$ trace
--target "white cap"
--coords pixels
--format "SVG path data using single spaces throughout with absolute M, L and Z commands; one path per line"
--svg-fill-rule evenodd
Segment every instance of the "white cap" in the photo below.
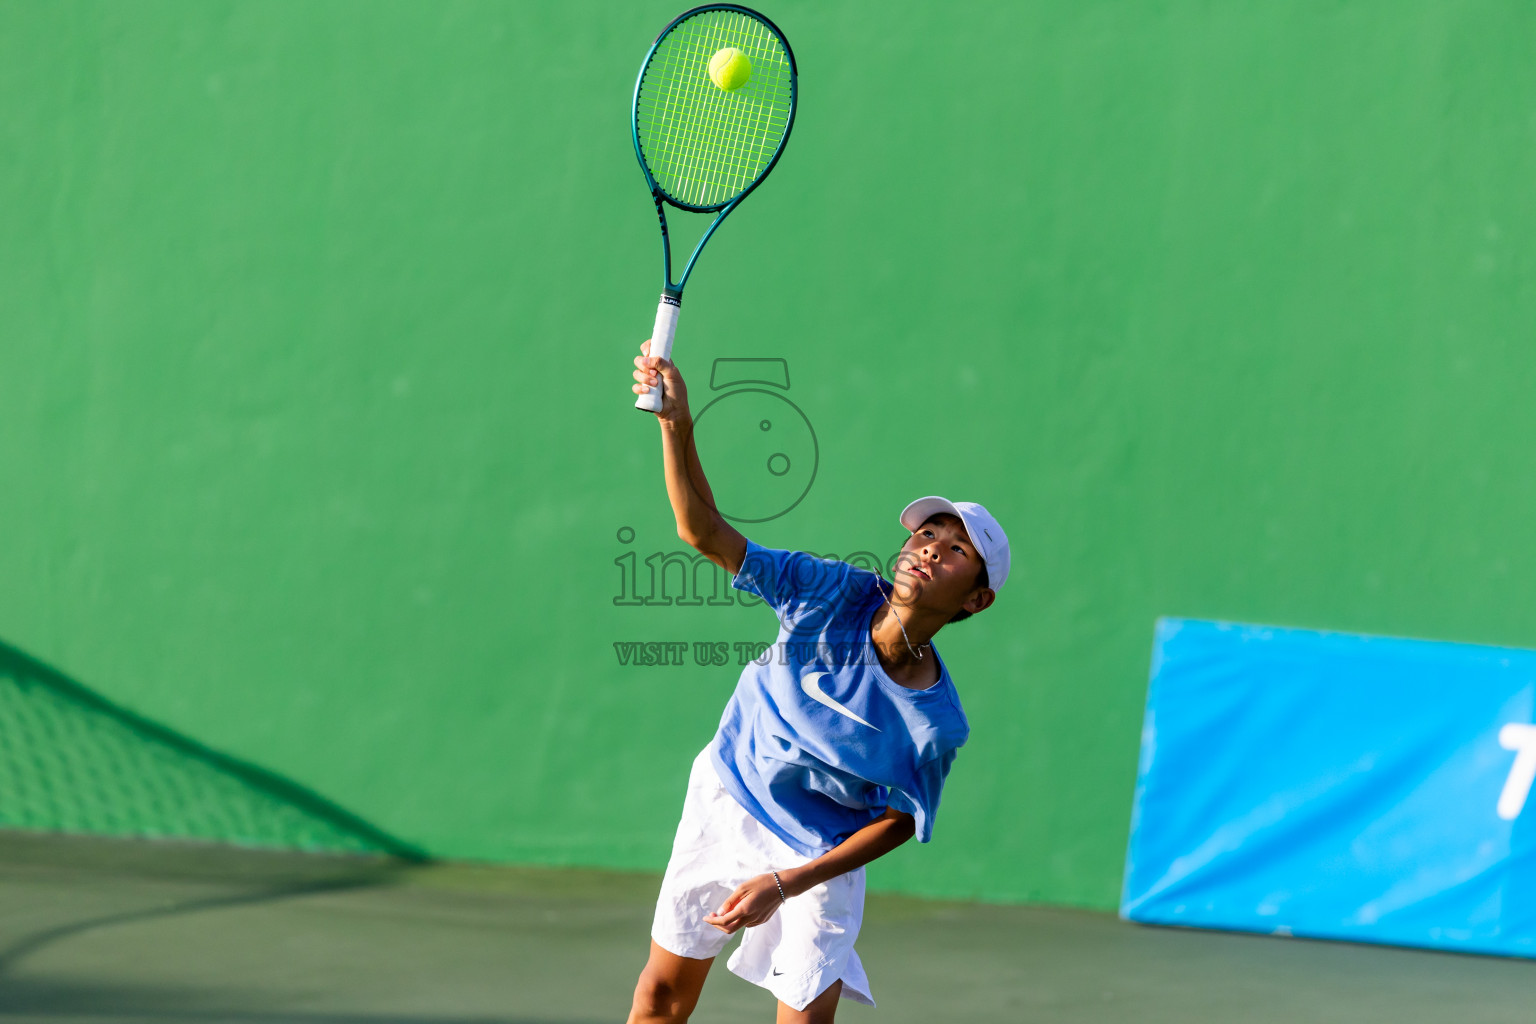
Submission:
M 968 536 L 987 568 L 989 587 L 999 593 L 1009 573 L 1010 557 L 1009 541 L 997 520 L 979 503 L 962 501 L 954 502 L 939 496 L 928 496 L 912 502 L 902 512 L 899 518 L 901 525 L 910 531 L 915 531 L 931 516 L 941 513 L 948 513 L 961 519 Z

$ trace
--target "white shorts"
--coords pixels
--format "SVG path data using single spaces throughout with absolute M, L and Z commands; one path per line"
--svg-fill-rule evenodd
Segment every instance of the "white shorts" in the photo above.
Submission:
M 744 810 L 720 782 L 707 749 L 693 762 L 683 811 L 655 913 L 651 938 L 661 947 L 677 955 L 697 959 L 716 958 L 732 937 L 704 922 L 742 882 L 765 872 L 798 866 L 814 859 L 797 853 Z M 842 996 L 874 1007 L 867 977 L 854 946 L 861 926 L 865 891 L 865 873 L 862 866 L 791 898 L 765 924 L 741 930 L 742 940 L 726 965 L 733 973 L 772 992 L 777 999 L 798 1011 L 837 981 L 843 980 Z

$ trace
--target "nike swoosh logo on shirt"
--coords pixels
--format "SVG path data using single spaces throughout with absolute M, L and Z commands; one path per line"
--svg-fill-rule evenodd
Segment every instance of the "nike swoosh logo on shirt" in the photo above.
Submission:
M 820 688 L 819 679 L 830 673 L 824 672 L 810 672 L 801 678 L 801 687 L 806 694 L 821 704 L 850 719 L 876 731 L 881 731 L 878 727 L 874 726 L 828 695 Z

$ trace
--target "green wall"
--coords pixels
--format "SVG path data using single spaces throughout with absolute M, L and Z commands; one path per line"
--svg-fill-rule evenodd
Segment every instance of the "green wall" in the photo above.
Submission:
M 736 668 L 619 665 L 616 642 L 768 640 L 774 623 L 764 608 L 622 604 L 624 558 L 675 550 L 654 424 L 630 409 L 627 363 L 649 326 L 659 285 L 654 219 L 627 138 L 627 99 L 639 57 L 676 6 L 652 3 L 3 1 L 0 19 L 0 637 L 139 714 L 296 781 L 403 840 L 448 857 L 661 868 L 691 755 L 708 740 Z M 1536 439 L 1536 5 L 1432 2 L 899 4 L 781 0 L 768 9 L 796 45 L 804 103 L 785 160 L 705 253 L 684 305 L 677 355 L 702 403 L 715 357 L 783 357 L 818 446 L 817 479 L 794 511 L 748 530 L 760 542 L 827 553 L 894 552 L 901 504 L 927 492 L 984 500 L 1011 530 L 1015 573 L 996 608 L 940 637 L 973 723 L 930 847 L 909 846 L 875 867 L 876 885 L 924 893 L 1110 906 L 1117 898 L 1153 619 L 1162 613 L 1534 646 Z M 761 485 L 722 415 L 703 443 L 725 505 Z

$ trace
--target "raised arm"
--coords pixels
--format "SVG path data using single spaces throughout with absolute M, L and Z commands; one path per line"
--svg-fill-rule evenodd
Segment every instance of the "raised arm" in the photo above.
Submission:
M 739 571 L 746 552 L 746 538 L 720 515 L 702 468 L 694 441 L 694 425 L 688 405 L 686 387 L 680 372 L 673 362 L 649 356 L 649 340 L 641 345 L 642 355 L 635 358 L 633 391 L 637 394 L 647 392 L 660 376 L 665 385 L 662 409 L 656 415 L 661 427 L 665 481 L 680 538 L 733 575 Z

